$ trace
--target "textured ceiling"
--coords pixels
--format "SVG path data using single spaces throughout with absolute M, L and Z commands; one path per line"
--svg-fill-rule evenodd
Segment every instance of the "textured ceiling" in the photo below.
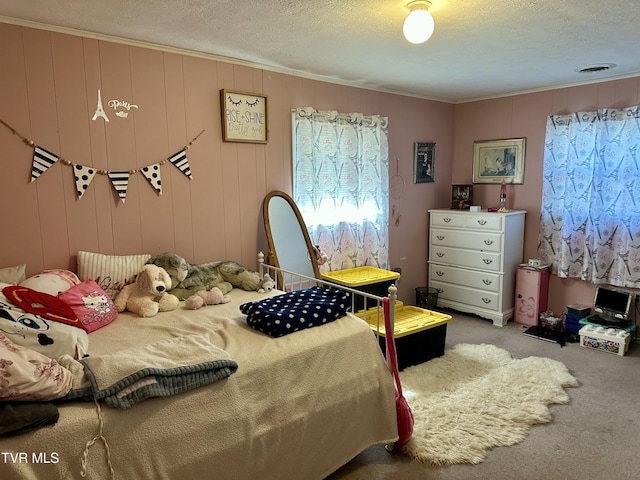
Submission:
M 237 59 L 273 70 L 373 89 L 456 103 L 517 93 L 640 75 L 640 2 L 633 0 L 605 2 L 595 0 L 434 0 L 430 11 L 435 20 L 435 31 L 430 40 L 421 45 L 410 45 L 402 36 L 402 24 L 408 12 L 406 0 L 180 0 L 166 1 L 144 0 L 0 0 L 0 21 L 111 36 Z M 574 72 L 578 67 L 612 62 L 618 66 L 605 72 L 587 74 Z

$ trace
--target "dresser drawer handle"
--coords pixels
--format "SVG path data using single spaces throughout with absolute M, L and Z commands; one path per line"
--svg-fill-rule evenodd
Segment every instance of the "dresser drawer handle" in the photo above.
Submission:
M 445 273 L 441 271 L 437 271 L 435 272 L 437 276 L 442 277 Z
M 492 280 L 487 279 L 483 279 L 482 281 L 486 286 L 487 284 L 487 286 L 492 284 L 493 283 Z
M 486 304 L 487 304 L 491 303 L 491 299 L 485 298 L 483 296 L 482 301 Z
M 483 241 L 485 242 L 484 243 L 487 245 L 491 245 L 495 242 L 493 240 L 487 239 Z
M 437 235 L 437 239 L 442 241 L 443 240 L 445 239 L 445 236 L 443 235 Z
M 446 223 L 450 223 L 452 220 L 452 218 L 448 217 L 444 217 L 443 220 Z
M 441 252 L 436 252 L 436 255 L 441 258 L 444 257 L 445 253 Z
M 483 258 L 483 262 L 488 265 L 494 262 L 493 261 L 493 260 L 489 258 L 485 258 L 484 260 Z
M 484 219 L 478 219 L 477 221 L 480 225 L 484 225 L 488 222 Z

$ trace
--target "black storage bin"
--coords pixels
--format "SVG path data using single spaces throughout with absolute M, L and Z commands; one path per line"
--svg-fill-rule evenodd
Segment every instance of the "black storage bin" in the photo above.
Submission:
M 409 366 L 418 364 L 444 355 L 447 325 L 452 319 L 450 315 L 420 308 L 415 306 L 405 306 L 400 302 L 394 310 L 395 316 L 394 335 L 399 369 L 403 369 Z M 376 307 L 365 311 L 354 313 L 359 317 L 364 319 L 371 327 L 374 333 L 379 332 L 379 342 L 382 352 L 386 351 L 386 335 L 383 312 Z
M 399 371 L 407 367 L 420 364 L 444 354 L 447 328 L 447 323 L 395 339 L 397 357 Z M 383 335 L 379 335 L 379 343 L 382 351 L 386 353 L 386 339 Z

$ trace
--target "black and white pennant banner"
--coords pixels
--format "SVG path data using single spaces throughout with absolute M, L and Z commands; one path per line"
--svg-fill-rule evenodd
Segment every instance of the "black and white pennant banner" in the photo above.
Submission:
M 155 189 L 158 194 L 161 195 L 162 191 L 160 164 L 161 163 L 157 163 L 152 165 L 141 168 L 141 172 L 149 182 L 151 186 Z
M 74 166 L 73 164 L 76 187 L 77 196 L 78 200 L 82 198 L 94 177 L 97 172 L 94 168 L 76 164 Z
M 129 172 L 125 171 L 117 172 L 113 172 L 109 171 L 108 175 L 115 190 L 122 202 L 124 203 L 126 199 L 127 190 L 129 178 Z
M 31 181 L 32 183 L 34 181 L 56 162 L 60 157 L 48 151 L 37 145 L 35 145 L 34 150 L 34 154 L 32 166 Z
M 173 164 L 186 176 L 190 179 L 192 179 L 191 172 L 187 157 L 186 148 L 167 158 Z
M 93 167 L 80 164 L 75 164 L 41 147 L 17 131 L 7 123 L 0 119 L 0 123 L 13 133 L 21 138 L 26 145 L 34 148 L 30 182 L 34 182 L 53 165 L 57 162 L 73 167 L 77 198 L 81 199 L 90 185 L 96 174 L 108 176 L 120 200 L 125 203 L 130 175 L 141 172 L 158 195 L 162 194 L 161 167 L 168 160 L 186 176 L 192 180 L 192 175 L 187 156 L 187 150 L 204 131 L 204 129 L 186 145 L 183 149 L 164 160 L 141 168 L 139 170 L 117 171 L 100 170 Z

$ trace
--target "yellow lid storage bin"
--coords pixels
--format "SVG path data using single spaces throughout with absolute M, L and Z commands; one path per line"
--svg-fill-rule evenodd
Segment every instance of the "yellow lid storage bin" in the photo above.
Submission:
M 444 354 L 447 325 L 453 318 L 449 315 L 413 306 L 405 306 L 396 302 L 394 321 L 394 333 L 399 369 L 403 369 L 409 366 L 419 364 Z M 384 318 L 381 307 L 375 307 L 369 309 L 356 312 L 356 316 L 365 320 L 374 332 L 378 332 L 378 311 L 380 324 L 379 333 L 379 344 L 384 353 L 386 342 L 384 324 Z
M 412 306 L 405 306 L 400 302 L 396 302 L 394 321 L 394 337 L 398 338 L 442 325 L 451 321 L 452 317 L 449 315 Z M 355 315 L 365 320 L 371 326 L 374 331 L 377 331 L 378 313 L 378 306 L 364 311 L 355 312 Z M 384 317 L 380 308 L 380 327 L 379 334 L 385 336 Z
M 388 289 L 401 275 L 397 272 L 391 271 L 369 266 L 364 266 L 347 269 L 328 272 L 321 275 L 324 280 L 341 285 L 370 294 L 383 297 L 388 295 Z M 354 295 L 354 311 L 362 310 L 365 306 L 364 297 L 358 295 Z M 367 306 L 372 305 L 371 301 L 367 299 Z
M 382 282 L 387 282 L 390 284 L 400 277 L 400 273 L 369 266 L 367 266 L 353 268 L 328 272 L 321 275 L 325 280 L 356 289 L 360 287 Z

